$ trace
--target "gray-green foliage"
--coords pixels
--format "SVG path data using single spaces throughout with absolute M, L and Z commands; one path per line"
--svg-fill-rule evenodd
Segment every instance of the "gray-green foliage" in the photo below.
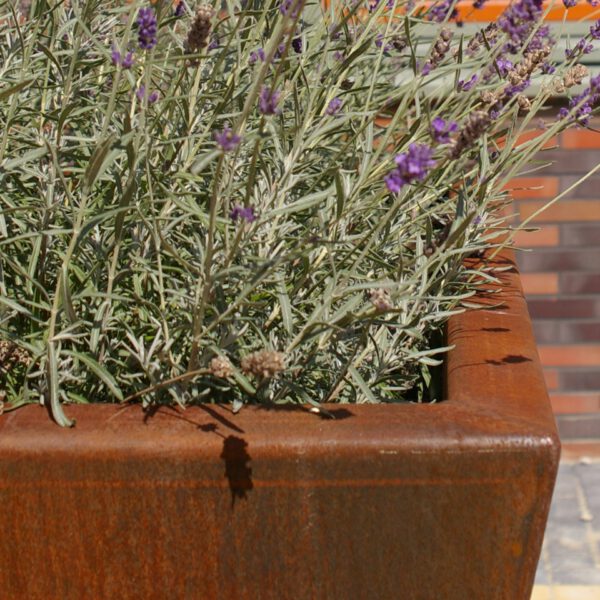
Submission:
M 445 144 L 433 144 L 429 125 L 436 116 L 462 124 L 480 104 L 478 87 L 465 93 L 446 86 L 486 67 L 497 48 L 484 47 L 476 56 L 465 56 L 466 42 L 456 30 L 449 55 L 427 77 L 417 74 L 441 27 L 414 14 L 384 21 L 385 3 L 359 18 L 309 3 L 300 16 L 284 16 L 275 2 L 227 2 L 213 21 L 213 39 L 218 45 L 187 56 L 184 44 L 194 13 L 175 18 L 170 1 L 154 4 L 159 20 L 158 45 L 147 52 L 136 48 L 133 68 L 116 67 L 110 58 L 113 46 L 123 54 L 137 43 L 135 19 L 142 2 L 33 0 L 29 18 L 14 18 L 11 2 L 0 2 L 1 85 L 0 90 L 0 336 L 30 354 L 28 365 L 2 372 L 2 384 L 14 406 L 33 399 L 49 403 L 58 422 L 67 424 L 60 402 L 120 401 L 134 395 L 146 403 L 209 401 L 392 401 L 440 398 L 429 373 L 444 351 L 440 330 L 446 317 L 473 291 L 462 258 L 489 246 L 500 220 L 489 209 L 503 199 L 502 188 L 561 124 L 515 150 L 515 140 L 550 93 L 542 88 L 529 114 L 519 123 L 514 99 L 477 143 L 453 160 Z M 434 146 L 436 166 L 427 177 L 391 195 L 383 179 L 394 167 L 394 157 L 414 142 Z M 275 377 L 260 377 L 241 367 L 244 358 L 262 349 L 283 354 L 286 368 Z M 281 114 L 263 116 L 256 107 L 263 85 L 282 91 Z M 243 139 L 235 151 L 222 152 L 212 136 L 229 124 Z M 231 373 L 217 378 L 209 365 L 216 356 L 231 361 Z M 253 207 L 256 221 L 230 218 L 234 206 Z M 338 114 L 326 114 L 333 98 L 343 101 Z M 384 107 L 391 123 L 385 128 L 378 119 Z M 401 37 L 406 49 L 385 48 Z M 495 90 L 500 84 L 498 76 L 483 87 Z M 303 44 L 299 54 L 291 43 L 299 36 Z M 250 59 L 262 47 L 267 60 Z M 156 103 L 146 101 L 151 91 L 159 92 Z M 144 84 L 146 100 L 135 94 Z

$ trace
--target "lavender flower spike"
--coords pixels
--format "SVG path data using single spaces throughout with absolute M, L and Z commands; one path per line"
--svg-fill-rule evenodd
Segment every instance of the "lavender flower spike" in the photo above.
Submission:
M 213 135 L 214 139 L 224 152 L 230 152 L 236 149 L 241 141 L 241 136 L 235 134 L 231 128 L 227 124 L 220 133 L 215 131 Z
M 186 8 L 183 0 L 179 0 L 178 4 L 177 4 L 174 12 L 174 16 L 178 18 L 183 16 L 186 12 Z
M 298 16 L 303 7 L 303 0 L 282 0 L 279 9 L 282 14 L 290 18 L 295 20 Z
M 151 7 L 139 9 L 138 17 L 136 22 L 138 26 L 138 41 L 140 48 L 147 50 L 151 49 L 156 45 L 157 41 L 156 35 L 157 33 L 157 20 L 154 11 Z
M 125 69 L 127 69 L 131 68 L 134 62 L 133 52 L 128 52 L 121 62 L 121 66 Z
M 230 217 L 232 221 L 242 220 L 248 223 L 254 222 L 257 218 L 254 212 L 253 207 L 244 207 L 236 204 L 230 213 Z
M 266 86 L 263 86 L 259 98 L 259 109 L 262 114 L 269 115 L 279 114 L 281 110 L 278 106 L 278 104 L 281 94 L 278 90 L 272 90 Z
M 466 91 L 464 92 L 471 90 L 478 80 L 478 76 L 474 73 L 469 80 L 460 80 L 457 85 L 458 92 L 462 91 Z
M 329 102 L 325 112 L 326 112 L 327 115 L 332 116 L 338 113 L 342 107 L 343 101 L 336 97 Z
M 118 66 L 121 64 L 121 54 L 114 45 L 112 48 L 111 54 L 111 58 L 113 65 Z
M 397 155 L 395 159 L 396 168 L 385 177 L 385 182 L 390 192 L 397 193 L 406 185 L 416 181 L 422 181 L 436 164 L 432 157 L 433 153 L 433 149 L 423 144 L 413 143 L 409 145 L 407 152 Z
M 433 140 L 439 143 L 450 143 L 450 134 L 456 132 L 458 128 L 458 126 L 456 122 L 449 121 L 447 122 L 440 117 L 435 117 L 431 123 L 431 133 Z

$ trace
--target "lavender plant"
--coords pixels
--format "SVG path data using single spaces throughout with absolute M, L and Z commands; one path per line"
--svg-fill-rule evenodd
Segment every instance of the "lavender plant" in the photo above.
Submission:
M 442 361 L 444 321 L 474 293 L 473 274 L 463 259 L 497 244 L 497 232 L 506 227 L 497 211 L 506 200 L 505 183 L 528 166 L 538 150 L 561 129 L 586 119 L 600 97 L 600 83 L 595 78 L 539 137 L 518 145 L 518 138 L 557 90 L 585 82 L 585 68 L 576 63 L 599 27 L 559 65 L 550 61 L 552 41 L 539 0 L 516 0 L 499 20 L 469 37 L 452 23 L 458 16 L 453 2 L 438 2 L 428 9 L 403 0 L 336 2 L 325 8 L 313 0 L 229 0 L 217 5 L 191 3 L 33 0 L 26 12 L 6 0 L 0 1 L 1 57 L 0 116 L 0 345 L 2 388 L 12 407 L 35 400 L 48 405 L 58 424 L 69 425 L 62 403 L 141 400 L 144 404 L 168 402 L 232 401 L 236 411 L 244 402 L 390 402 L 441 399 L 432 370 Z M 533 79 L 545 78 L 536 95 L 526 95 Z

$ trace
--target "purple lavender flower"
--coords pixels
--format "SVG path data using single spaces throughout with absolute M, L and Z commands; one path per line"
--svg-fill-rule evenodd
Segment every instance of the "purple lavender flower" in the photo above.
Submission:
M 475 0 L 472 5 L 474 9 L 478 10 L 479 9 L 483 8 L 484 4 L 485 4 L 486 0 Z
M 596 40 L 600 39 L 600 20 L 597 20 L 590 28 L 590 34 L 592 38 Z
M 219 40 L 217 36 L 213 33 L 211 36 L 211 39 L 207 49 L 209 51 L 217 49 L 219 46 Z
M 115 46 L 112 46 L 111 58 L 113 65 L 118 66 L 121 64 L 121 53 L 117 50 Z
M 254 65 L 259 59 L 262 62 L 266 61 L 265 60 L 265 53 L 263 48 L 259 48 L 259 49 L 255 51 L 251 51 L 249 57 L 248 62 L 250 65 Z
M 594 7 L 598 6 L 599 3 L 600 5 L 600 0 L 587 0 L 588 4 L 590 4 L 590 6 Z
M 406 152 L 397 155 L 395 159 L 396 167 L 385 178 L 385 183 L 391 193 L 398 193 L 406 185 L 416 181 L 421 181 L 426 177 L 430 169 L 435 166 L 435 162 L 432 158 L 433 152 L 432 148 L 423 144 L 412 143 Z
M 244 207 L 240 205 L 235 205 L 233 209 L 230 212 L 230 217 L 232 221 L 242 220 L 248 223 L 254 222 L 257 218 L 254 212 L 253 207 Z
M 143 102 L 146 98 L 149 104 L 155 103 L 159 99 L 159 94 L 156 90 L 152 92 L 148 95 L 145 85 L 141 84 L 136 91 L 136 96 L 139 101 Z
M 444 0 L 435 2 L 429 11 L 429 16 L 432 21 L 439 22 L 456 19 L 458 12 L 456 8 L 452 6 L 454 2 L 451 0 Z
M 176 6 L 174 13 L 174 16 L 178 18 L 183 16 L 185 14 L 186 10 L 185 5 L 183 0 L 180 0 Z
M 506 99 L 510 99 L 516 95 L 521 93 L 529 87 L 531 83 L 531 79 L 526 79 L 517 84 L 512 85 L 508 85 L 504 90 L 504 95 Z
M 339 61 L 337 62 L 342 62 L 345 60 L 345 56 L 343 52 L 339 51 L 335 51 L 333 55 L 334 60 Z
M 458 128 L 457 123 L 452 121 L 446 121 L 440 117 L 435 117 L 431 123 L 431 135 L 435 142 L 442 143 L 450 143 L 450 134 L 456 132 Z
M 134 62 L 134 57 L 132 52 L 130 50 L 122 60 L 121 65 L 124 69 L 128 69 L 131 68 Z
M 125 69 L 129 69 L 133 65 L 134 59 L 132 52 L 128 52 L 124 58 L 114 45 L 111 53 L 111 57 L 112 63 L 116 66 L 121 66 Z
M 266 86 L 263 86 L 260 93 L 259 100 L 259 111 L 264 115 L 270 115 L 279 114 L 282 110 L 277 106 L 281 95 L 281 92 L 277 90 L 272 90 Z
M 522 48 L 524 43 L 540 22 L 543 14 L 543 0 L 518 0 L 507 7 L 498 20 L 498 26 L 507 36 L 509 40 L 504 46 L 504 50 L 512 54 L 518 54 Z M 548 26 L 542 26 L 537 29 L 525 50 L 534 50 L 541 49 L 546 45 L 554 43 Z
M 376 36 L 375 43 L 376 47 L 381 48 L 382 48 L 384 53 L 388 53 L 392 49 L 392 45 L 384 42 L 384 38 L 383 34 L 379 34 Z
M 421 74 L 424 76 L 426 76 L 431 72 L 432 68 L 431 62 L 430 61 L 426 61 L 428 62 L 425 62 L 421 70 Z
M 292 19 L 296 19 L 303 7 L 303 0 L 282 0 L 279 9 L 282 14 Z
M 569 110 L 564 107 L 559 111 L 559 118 L 562 119 L 569 117 L 571 111 L 575 110 L 575 119 L 578 124 L 585 126 L 589 124 L 589 116 L 593 109 L 600 101 L 600 75 L 590 78 L 589 87 L 585 89 L 582 93 L 573 97 L 569 102 Z
M 577 44 L 571 49 L 565 49 L 565 55 L 567 59 L 571 59 L 576 57 L 582 54 L 588 54 L 592 52 L 594 48 L 593 44 L 586 41 L 584 37 L 577 42 Z
M 292 44 L 291 42 L 292 47 L 297 54 L 298 54 L 302 53 L 303 49 L 302 38 L 298 36 L 292 39 Z
M 495 64 L 500 74 L 500 76 L 504 78 L 508 74 L 509 70 L 513 67 L 513 63 L 509 60 L 503 57 L 499 57 L 495 62 Z
M 343 101 L 336 97 L 329 102 L 325 112 L 327 113 L 325 114 L 332 116 L 338 113 L 342 107 Z
M 552 64 L 547 61 L 546 61 L 541 65 L 540 69 L 542 73 L 547 74 L 552 74 L 556 71 L 556 67 Z
M 473 74 L 469 80 L 459 80 L 457 85 L 457 89 L 459 92 L 463 91 L 467 91 L 471 90 L 478 80 L 477 74 Z
M 140 48 L 148 50 L 154 47 L 157 42 L 156 33 L 157 35 L 157 20 L 154 11 L 151 7 L 139 9 L 138 17 L 136 22 L 138 26 L 138 41 Z
M 563 4 L 567 9 L 573 7 L 577 5 L 577 0 L 562 0 L 563 2 Z
M 286 48 L 286 43 L 282 42 L 283 43 L 279 44 L 275 53 L 275 59 L 279 59 L 282 58 L 285 52 Z
M 213 135 L 214 139 L 224 152 L 229 152 L 235 150 L 241 142 L 241 136 L 235 134 L 231 128 L 226 124 L 221 132 L 214 131 Z

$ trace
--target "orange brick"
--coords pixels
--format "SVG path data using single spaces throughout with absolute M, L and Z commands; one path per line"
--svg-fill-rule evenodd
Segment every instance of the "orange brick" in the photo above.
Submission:
M 555 225 L 547 225 L 536 231 L 519 231 L 515 236 L 514 240 L 516 245 L 523 248 L 557 246 L 559 242 L 559 228 Z
M 526 295 L 535 295 L 537 294 L 550 295 L 558 293 L 559 282 L 557 273 L 523 273 L 521 276 L 521 280 L 524 291 Z
M 582 129 L 570 129 L 562 133 L 561 147 L 569 149 L 596 149 L 600 148 L 600 132 L 591 131 Z
M 579 367 L 600 366 L 600 345 L 540 345 L 538 349 L 543 366 L 560 366 Z
M 551 199 L 558 195 L 559 187 L 559 177 L 523 177 L 513 179 L 506 187 L 515 199 L 531 199 L 540 198 Z
M 543 371 L 544 377 L 548 390 L 554 390 L 558 389 L 559 385 L 558 378 L 558 372 L 553 369 L 548 369 L 544 368 Z
M 519 135 L 513 141 L 514 147 L 522 145 L 536 138 L 545 133 L 545 131 L 541 129 L 534 129 L 526 131 Z M 558 147 L 559 141 L 557 136 L 553 136 L 546 141 L 541 147 L 540 149 L 549 149 Z M 499 148 L 502 149 L 505 147 L 506 137 L 500 137 L 497 142 Z
M 543 129 L 533 129 L 535 130 L 530 130 L 523 133 L 518 136 L 516 141 L 516 145 L 519 146 L 527 142 L 536 138 L 545 133 Z M 553 136 L 546 142 L 544 144 L 541 149 L 549 149 L 558 146 L 558 136 Z
M 600 411 L 600 393 L 593 393 L 561 394 L 550 394 L 551 403 L 554 413 L 559 414 L 568 414 L 591 413 Z
M 587 221 L 600 221 L 600 201 L 592 200 L 587 201 L 575 200 L 569 200 L 567 201 L 559 201 L 546 209 L 531 222 L 564 222 Z M 543 207 L 545 203 L 541 201 L 521 201 L 519 207 L 520 216 L 522 220 L 529 217 L 539 209 Z

